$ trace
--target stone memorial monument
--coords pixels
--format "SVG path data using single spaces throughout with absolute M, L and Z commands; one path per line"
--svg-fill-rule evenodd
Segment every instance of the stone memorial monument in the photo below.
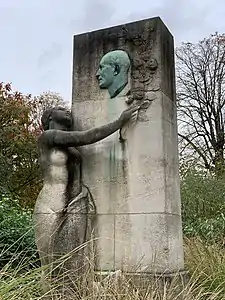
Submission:
M 133 274 L 144 274 L 161 273 L 172 274 L 183 270 L 184 266 L 178 166 L 176 106 L 174 59 L 174 39 L 159 17 L 77 35 L 74 38 L 73 85 L 72 110 L 77 128 L 85 130 L 112 122 L 126 109 L 136 105 L 140 107 L 137 115 L 118 131 L 93 145 L 84 146 L 79 148 L 83 161 L 83 181 L 90 189 L 96 208 L 96 222 L 94 227 L 95 243 L 95 270 L 100 273 L 118 270 Z
M 61 107 L 56 107 L 45 111 L 42 117 L 43 132 L 38 141 L 41 167 L 43 171 L 43 187 L 37 199 L 34 212 L 36 242 L 42 265 L 50 267 L 50 274 L 56 277 L 66 271 L 72 283 L 71 276 L 75 277 L 84 274 L 84 267 L 90 263 L 90 241 L 94 239 L 94 264 L 97 274 L 106 274 L 118 270 L 133 275 L 165 274 L 170 276 L 184 269 L 178 164 L 176 105 L 173 38 L 159 17 L 74 36 L 73 86 L 72 113 Z M 63 264 L 56 261 L 69 254 Z

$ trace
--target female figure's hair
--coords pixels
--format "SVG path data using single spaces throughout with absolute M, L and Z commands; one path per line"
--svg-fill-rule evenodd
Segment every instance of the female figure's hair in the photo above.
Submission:
M 41 116 L 41 121 L 42 127 L 44 131 L 49 129 L 49 124 L 55 111 L 61 110 L 66 112 L 67 110 L 68 112 L 68 109 L 64 107 L 59 106 L 57 107 L 50 108 L 44 111 L 42 117 Z M 71 115 L 71 120 L 73 124 L 73 122 L 72 117 Z

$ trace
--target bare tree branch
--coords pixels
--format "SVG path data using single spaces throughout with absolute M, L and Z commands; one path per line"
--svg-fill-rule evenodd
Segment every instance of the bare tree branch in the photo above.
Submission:
M 192 148 L 194 161 L 198 156 L 202 161 L 206 169 L 212 170 L 218 175 L 225 173 L 225 166 L 224 147 L 225 143 L 224 132 L 225 96 L 225 35 L 221 35 L 216 33 L 195 44 L 189 43 L 183 43 L 181 47 L 176 50 L 177 87 L 177 106 L 178 114 L 179 136 L 182 139 L 179 145 L 182 156 Z M 192 161 L 189 157 L 187 161 Z

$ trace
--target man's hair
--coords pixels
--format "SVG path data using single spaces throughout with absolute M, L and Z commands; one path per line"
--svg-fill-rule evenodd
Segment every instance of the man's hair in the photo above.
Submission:
M 123 67 L 125 72 L 128 72 L 130 67 L 131 63 L 129 56 L 124 50 L 113 50 L 104 55 L 103 58 L 109 60 L 109 64 L 114 65 L 118 65 L 122 67 Z

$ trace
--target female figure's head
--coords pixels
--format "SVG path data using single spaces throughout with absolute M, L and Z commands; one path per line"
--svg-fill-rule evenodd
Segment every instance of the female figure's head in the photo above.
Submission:
M 71 112 L 67 109 L 63 107 L 55 107 L 53 108 L 47 109 L 43 114 L 41 120 L 42 126 L 45 131 L 50 129 L 65 130 L 67 131 L 72 129 L 73 124 L 73 120 Z

